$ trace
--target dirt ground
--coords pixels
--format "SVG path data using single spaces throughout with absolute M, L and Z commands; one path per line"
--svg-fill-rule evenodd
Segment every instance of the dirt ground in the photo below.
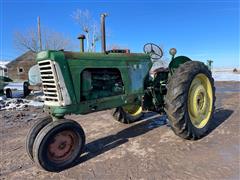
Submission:
M 205 138 L 197 141 L 190 141 L 181 139 L 175 135 L 167 124 L 166 117 L 152 113 L 148 113 L 139 121 L 130 125 L 126 125 L 115 121 L 109 114 L 109 111 L 105 111 L 83 116 L 79 115 L 72 115 L 67 117 L 69 118 L 78 121 L 84 129 L 86 134 L 86 146 L 84 154 L 80 157 L 78 162 L 74 167 L 59 173 L 50 173 L 40 169 L 29 159 L 25 151 L 25 137 L 29 129 L 36 121 L 40 117 L 45 116 L 41 108 L 26 107 L 24 111 L 0 111 L 0 153 L 0 179 L 103 179 L 178 179 L 240 179 L 240 104 L 240 82 L 216 82 L 216 109 L 212 126 L 211 131 Z

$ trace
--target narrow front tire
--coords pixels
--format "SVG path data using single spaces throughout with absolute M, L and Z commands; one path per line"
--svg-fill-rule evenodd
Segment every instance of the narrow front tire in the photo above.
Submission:
M 81 126 L 76 122 L 71 120 L 61 119 L 62 120 L 57 120 L 50 123 L 41 130 L 37 136 L 33 148 L 33 154 L 34 160 L 39 166 L 45 170 L 53 172 L 58 172 L 73 166 L 75 162 L 79 157 L 83 150 L 85 143 L 85 135 L 83 130 Z
M 38 134 L 41 130 L 44 127 L 52 121 L 52 120 L 51 116 L 47 116 L 49 117 L 45 117 L 38 120 L 31 128 L 28 133 L 26 137 L 25 146 L 26 151 L 30 159 L 33 161 L 33 145 L 36 138 Z

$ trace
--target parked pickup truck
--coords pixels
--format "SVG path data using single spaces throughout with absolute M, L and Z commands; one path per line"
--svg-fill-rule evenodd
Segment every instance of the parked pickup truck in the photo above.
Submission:
M 13 82 L 12 81 L 10 78 L 3 76 L 0 75 L 0 96 L 4 94 L 4 88 L 9 82 Z
M 25 97 L 30 94 L 31 90 L 27 87 L 29 87 L 29 83 L 25 81 L 26 82 L 9 82 L 4 88 L 4 92 L 7 98 L 18 97 Z

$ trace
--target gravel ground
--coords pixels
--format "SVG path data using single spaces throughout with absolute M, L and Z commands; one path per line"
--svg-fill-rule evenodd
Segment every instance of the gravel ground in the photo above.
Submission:
M 240 82 L 216 82 L 216 109 L 212 126 L 212 130 L 209 135 L 198 141 L 188 141 L 175 136 L 171 129 L 167 124 L 166 117 L 158 115 L 154 113 L 147 113 L 142 120 L 130 125 L 121 124 L 117 122 L 109 115 L 109 111 L 99 112 L 83 116 L 81 115 L 73 115 L 66 117 L 75 120 L 81 124 L 85 131 L 87 140 L 84 154 L 79 159 L 77 164 L 73 167 L 59 173 L 50 173 L 40 169 L 27 157 L 24 146 L 26 134 L 31 126 L 40 118 L 46 116 L 43 112 L 41 107 L 34 107 L 28 106 L 21 110 L 8 110 L 0 111 L 0 138 L 1 142 L 0 147 L 0 179 L 102 179 L 106 180 L 111 179 L 184 179 L 240 179 L 240 109 L 239 105 L 240 97 Z

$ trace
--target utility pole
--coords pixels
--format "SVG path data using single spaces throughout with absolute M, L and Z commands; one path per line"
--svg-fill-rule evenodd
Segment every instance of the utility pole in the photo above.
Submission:
M 42 45 L 41 32 L 40 21 L 40 17 L 39 15 L 37 19 L 38 25 L 38 40 L 39 46 L 39 50 L 42 51 Z
M 106 40 L 105 25 L 105 17 L 109 15 L 106 13 L 102 13 L 101 16 L 101 32 L 102 36 L 101 34 L 102 42 L 102 52 L 104 52 L 105 54 L 106 50 Z

